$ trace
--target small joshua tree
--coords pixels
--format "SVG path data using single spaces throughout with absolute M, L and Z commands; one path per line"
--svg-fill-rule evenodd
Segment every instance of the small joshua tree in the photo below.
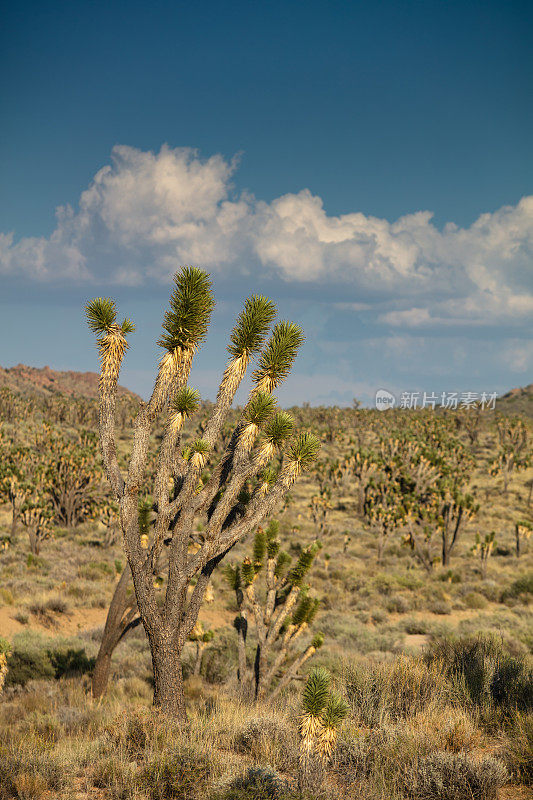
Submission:
M 519 558 L 522 552 L 522 548 L 523 542 L 529 539 L 533 530 L 533 526 L 528 520 L 522 520 L 515 523 L 515 545 L 517 558 Z
M 231 548 L 273 510 L 297 478 L 317 457 L 320 442 L 308 432 L 293 436 L 292 417 L 276 410 L 272 392 L 288 375 L 303 337 L 300 327 L 287 321 L 278 323 L 264 344 L 276 310 L 271 301 L 259 295 L 248 298 L 231 335 L 228 350 L 230 356 L 218 391 L 217 398 L 202 437 L 184 450 L 181 446 L 181 429 L 188 413 L 199 404 L 196 393 L 187 385 L 194 355 L 206 335 L 214 302 L 208 275 L 198 268 L 186 267 L 177 273 L 159 344 L 163 352 L 150 401 L 141 404 L 135 423 L 132 449 L 127 473 L 124 477 L 117 458 L 115 432 L 117 384 L 122 361 L 128 346 L 126 336 L 135 329 L 130 319 L 118 325 L 115 304 L 111 299 L 97 298 L 85 307 L 90 327 L 97 334 L 100 357 L 100 443 L 104 465 L 119 509 L 124 549 L 131 570 L 139 613 L 149 641 L 154 671 L 154 704 L 166 713 L 186 719 L 181 662 L 183 648 L 196 623 L 212 572 Z M 149 541 L 143 546 L 139 529 L 138 496 L 146 468 L 150 435 L 155 421 L 166 411 L 166 425 L 159 449 L 153 489 L 155 520 Z M 252 357 L 258 357 L 251 393 L 227 446 L 217 463 L 212 463 L 213 448 Z M 165 545 L 168 552 L 167 580 L 162 604 L 158 603 L 152 575 Z M 191 540 L 200 545 L 193 553 L 188 550 Z M 201 538 L 196 535 L 199 520 L 203 526 Z
M 280 548 L 280 542 L 277 535 L 279 527 L 277 521 L 272 521 L 264 532 L 260 527 L 255 535 L 252 558 L 246 557 L 240 565 L 228 565 L 225 572 L 226 579 L 235 593 L 239 613 L 234 623 L 238 638 L 239 667 L 238 676 L 243 695 L 248 694 L 253 686 L 254 699 L 261 700 L 270 689 L 272 697 L 276 697 L 295 677 L 305 662 L 323 645 L 323 634 L 316 634 L 308 645 L 298 654 L 294 656 L 294 647 L 315 619 L 319 606 L 319 601 L 309 596 L 307 587 L 302 582 L 311 568 L 319 546 L 317 542 L 302 551 L 295 565 L 290 569 L 291 557 Z M 246 649 L 249 624 L 254 621 L 257 639 L 254 668 L 248 667 Z M 263 572 L 265 577 L 263 594 L 258 591 L 258 578 Z M 281 676 L 276 688 L 271 685 L 280 672 Z
M 489 559 L 492 553 L 495 543 L 495 532 L 493 531 L 489 533 L 482 539 L 480 534 L 476 532 L 475 543 L 471 551 L 480 558 L 481 566 L 481 574 L 483 579 L 486 578 Z
M 214 637 L 214 631 L 209 629 L 206 630 L 200 622 L 197 622 L 188 639 L 196 644 L 196 654 L 193 672 L 194 675 L 200 675 L 201 666 L 203 653 L 208 643 L 212 641 Z
M 522 420 L 501 418 L 497 423 L 499 446 L 499 453 L 490 466 L 490 474 L 494 476 L 501 475 L 503 480 L 504 494 L 507 495 L 510 480 L 513 473 L 527 468 L 531 462 L 531 455 L 528 440 L 527 428 Z
M 311 776 L 316 778 L 316 774 L 322 775 L 321 767 L 328 761 L 335 747 L 339 726 L 348 714 L 348 704 L 339 696 L 331 691 L 331 675 L 325 668 L 315 668 L 309 673 L 302 697 L 302 712 L 299 725 L 300 733 L 300 789 L 308 790 Z

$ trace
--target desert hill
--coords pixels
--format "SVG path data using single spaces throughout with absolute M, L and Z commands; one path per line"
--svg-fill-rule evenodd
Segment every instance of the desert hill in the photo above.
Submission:
M 94 372 L 56 371 L 47 366 L 40 368 L 19 364 L 10 368 L 0 368 L 0 388 L 6 387 L 12 391 L 26 395 L 30 394 L 49 395 L 59 393 L 70 396 L 93 398 L 98 397 L 98 374 Z M 119 394 L 138 399 L 140 397 L 125 387 L 119 386 Z
M 512 389 L 500 397 L 497 402 L 497 409 L 503 413 L 512 414 L 524 414 L 533 418 L 533 383 L 529 385 Z

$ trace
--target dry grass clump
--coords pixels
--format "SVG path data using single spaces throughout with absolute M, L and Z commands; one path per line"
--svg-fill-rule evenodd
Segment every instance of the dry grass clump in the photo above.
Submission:
M 465 753 L 435 752 L 421 758 L 404 772 L 403 779 L 407 796 L 416 800 L 496 800 L 498 789 L 506 783 L 507 772 L 502 762 L 489 755 L 485 755 L 475 758 Z
M 361 662 L 346 669 L 344 680 L 347 697 L 351 704 L 354 717 L 360 724 L 371 727 L 408 718 L 431 707 L 436 708 L 459 702 L 460 697 L 456 689 L 448 680 L 437 662 L 428 666 L 420 659 L 401 655 L 390 664 L 371 664 Z

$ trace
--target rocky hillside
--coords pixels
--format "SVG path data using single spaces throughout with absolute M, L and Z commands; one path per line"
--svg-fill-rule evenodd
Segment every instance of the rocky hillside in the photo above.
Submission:
M 497 409 L 503 413 L 512 414 L 523 414 L 533 418 L 533 383 L 524 387 L 516 388 L 511 390 L 498 399 L 497 404 Z
M 80 396 L 92 398 L 96 398 L 98 394 L 98 374 L 93 372 L 59 371 L 54 370 L 47 366 L 40 368 L 31 367 L 23 364 L 19 364 L 10 368 L 0 368 L 0 387 L 6 387 L 13 391 L 24 395 L 31 394 L 48 395 L 58 393 L 70 396 Z M 138 395 L 123 387 L 119 387 L 120 394 L 138 398 Z

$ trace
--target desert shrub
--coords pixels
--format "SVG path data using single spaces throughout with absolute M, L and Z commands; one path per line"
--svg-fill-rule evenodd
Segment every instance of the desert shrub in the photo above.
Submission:
M 9 605 L 14 605 L 14 597 L 12 591 L 4 587 L 0 587 L 0 600 L 2 604 Z
M 451 703 L 454 698 L 454 690 L 436 663 L 427 666 L 422 660 L 400 656 L 390 664 L 356 665 L 348 668 L 345 677 L 345 690 L 352 707 L 354 715 L 364 724 L 373 727 L 385 721 L 394 721 L 407 718 L 433 705 Z
M 471 702 L 481 708 L 490 708 L 527 710 L 533 703 L 533 672 L 522 656 L 511 656 L 502 643 L 493 637 L 478 635 L 456 639 L 449 636 L 434 640 L 428 647 L 425 654 L 426 664 L 440 664 L 450 679 L 461 684 L 464 688 Z
M 510 599 L 522 599 L 527 601 L 530 595 L 533 595 L 533 572 L 516 579 L 508 588 L 504 590 L 501 596 L 502 603 Z
M 40 636 L 29 631 L 20 633 L 14 637 L 10 655 L 8 659 L 8 671 L 5 685 L 25 685 L 29 680 L 54 678 L 54 668 L 50 660 L 45 640 Z
M 70 675 L 81 674 L 91 671 L 94 666 L 94 658 L 88 658 L 83 648 L 72 647 L 64 644 L 54 644 L 38 634 L 29 631 L 18 634 L 14 637 L 10 655 L 7 662 L 8 670 L 6 681 L 6 685 L 25 685 L 30 680 L 57 678 Z
M 526 714 L 516 714 L 513 720 L 513 724 L 509 727 L 502 750 L 501 755 L 507 766 L 513 780 L 531 786 L 533 785 L 533 711 Z
M 75 648 L 69 647 L 63 648 L 59 647 L 48 651 L 50 661 L 54 670 L 54 677 L 58 679 L 64 676 L 69 676 L 91 672 L 94 667 L 96 659 L 87 657 L 85 650 L 82 648 Z
M 486 607 L 488 602 L 486 598 L 481 594 L 477 592 L 473 591 L 468 593 L 464 596 L 463 601 L 467 608 L 472 609 L 482 609 Z
M 384 605 L 389 613 L 394 613 L 403 614 L 408 612 L 411 608 L 411 604 L 409 599 L 399 594 L 394 594 L 389 597 Z
M 62 789 L 66 783 L 64 772 L 55 760 L 50 757 L 49 753 L 42 751 L 26 750 L 22 748 L 13 749 L 0 745 L 0 800 L 11 800 L 15 798 L 22 800 L 38 800 L 42 798 L 51 796 L 49 790 Z
M 504 764 L 495 758 L 486 755 L 476 759 L 465 753 L 456 754 L 443 751 L 433 753 L 419 759 L 414 766 L 409 766 L 404 777 L 406 794 L 414 800 L 496 800 L 498 789 L 507 781 L 507 774 Z
M 225 800 L 288 800 L 289 797 L 294 795 L 289 794 L 289 783 L 284 779 L 274 770 L 268 767 L 255 767 L 249 769 L 243 777 L 239 777 L 234 780 L 222 797 Z
M 409 618 L 404 621 L 403 626 L 404 629 L 407 634 L 412 635 L 418 634 L 419 635 L 425 635 L 428 631 L 428 624 L 426 620 L 419 619 L 413 618 Z
M 164 752 L 156 756 L 144 767 L 141 777 L 141 786 L 152 800 L 193 800 L 193 798 L 202 798 L 206 796 L 208 783 L 211 772 L 211 762 L 207 755 L 201 754 L 192 750 L 185 749 Z
M 94 561 L 78 566 L 78 573 L 79 577 L 90 581 L 101 580 L 104 578 L 114 577 L 115 573 L 115 567 L 105 561 L 96 562 Z
M 33 602 L 29 607 L 29 611 L 33 614 L 41 619 L 45 622 L 50 622 L 54 620 L 54 615 L 67 613 L 68 609 L 68 605 L 63 598 L 57 595 L 56 595 Z
M 248 721 L 246 725 L 235 737 L 234 749 L 238 752 L 249 755 L 256 761 L 270 764 L 284 771 L 289 770 L 297 766 L 298 760 L 297 740 L 293 729 L 281 720 L 277 720 L 270 717 L 259 717 Z

